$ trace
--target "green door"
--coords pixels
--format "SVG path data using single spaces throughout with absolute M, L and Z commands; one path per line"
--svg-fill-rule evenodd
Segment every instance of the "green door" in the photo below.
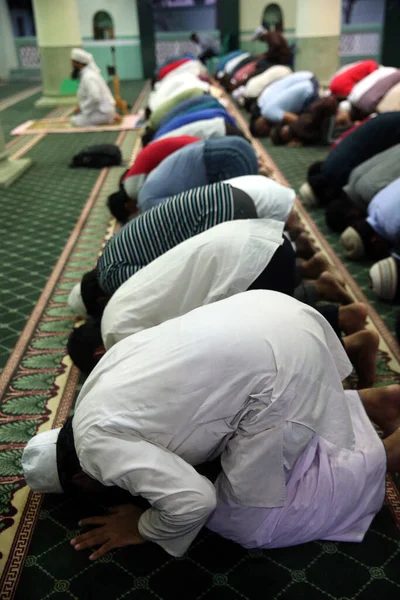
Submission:
M 218 0 L 217 5 L 217 26 L 220 32 L 221 42 L 227 50 L 227 52 L 239 49 L 239 0 Z M 224 44 L 226 40 L 228 44 Z
M 142 57 L 143 73 L 145 78 L 149 78 L 153 77 L 156 66 L 155 41 L 152 0 L 137 0 L 137 6 L 139 26 L 141 51 Z

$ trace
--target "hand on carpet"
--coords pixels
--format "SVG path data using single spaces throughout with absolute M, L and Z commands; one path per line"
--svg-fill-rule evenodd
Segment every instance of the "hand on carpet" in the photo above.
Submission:
M 87 518 L 79 522 L 79 526 L 96 526 L 88 532 L 83 534 L 71 540 L 71 545 L 77 550 L 81 550 L 95 546 L 100 546 L 100 548 L 90 555 L 89 560 L 96 560 L 113 549 L 131 545 L 137 545 L 145 542 L 138 530 L 138 523 L 141 515 L 146 511 L 130 504 L 113 507 L 109 509 L 112 514 L 106 516 Z

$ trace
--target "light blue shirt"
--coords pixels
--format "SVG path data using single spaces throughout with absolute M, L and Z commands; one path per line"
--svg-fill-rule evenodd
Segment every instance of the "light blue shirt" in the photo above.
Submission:
M 258 102 L 262 116 L 270 121 L 278 123 L 282 121 L 286 112 L 300 114 L 304 109 L 315 97 L 315 86 L 311 80 L 314 76 L 312 72 L 308 71 L 299 71 L 281 79 L 273 83 L 266 88 L 259 97 Z
M 143 212 L 150 209 L 170 197 L 193 188 L 203 186 L 208 184 L 204 158 L 204 153 L 205 141 L 203 140 L 186 146 L 175 152 L 162 161 L 150 174 L 147 178 L 139 193 L 138 200 L 138 207 Z
M 370 203 L 368 207 L 368 216 L 367 221 L 376 232 L 383 238 L 389 241 L 394 245 L 398 247 L 398 243 L 400 239 L 400 177 L 377 194 Z

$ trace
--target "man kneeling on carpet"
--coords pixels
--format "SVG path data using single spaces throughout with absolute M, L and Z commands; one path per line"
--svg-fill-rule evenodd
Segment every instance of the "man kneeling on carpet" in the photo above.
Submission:
M 88 488 L 99 493 L 113 485 L 128 491 L 133 502 L 113 509 L 109 515 L 85 519 L 79 525 L 95 527 L 70 541 L 77 551 L 98 546 L 90 555 L 91 561 L 118 547 L 155 542 L 173 556 L 184 555 L 203 525 L 247 547 L 270 547 L 294 545 L 317 539 L 361 541 L 384 500 L 386 472 L 400 469 L 400 386 L 344 393 L 342 382 L 352 368 L 334 331 L 318 312 L 281 293 L 253 290 L 196 310 L 124 339 L 108 351 L 84 385 L 77 400 L 74 416 L 62 428 L 40 433 L 29 442 L 21 459 L 26 481 L 35 491 L 50 493 L 72 492 Z M 194 468 L 220 456 L 222 471 L 214 486 Z M 382 443 L 366 414 L 382 428 L 385 438 Z M 148 500 L 148 509 L 137 508 L 133 503 L 135 496 Z
M 77 92 L 79 105 L 77 106 L 71 119 L 72 124 L 77 127 L 97 126 L 111 124 L 121 121 L 121 117 L 115 112 L 115 100 L 108 86 L 104 80 L 91 54 L 80 48 L 74 48 L 71 53 L 73 71 L 72 76 L 73 79 L 79 79 L 79 87 Z

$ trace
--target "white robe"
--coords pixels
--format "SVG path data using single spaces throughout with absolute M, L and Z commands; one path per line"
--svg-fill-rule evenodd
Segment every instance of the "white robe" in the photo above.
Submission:
M 80 81 L 78 91 L 78 102 L 81 112 L 71 118 L 72 122 L 75 126 L 86 126 L 108 124 L 112 124 L 115 114 L 115 101 L 110 90 L 96 66 L 88 65 L 81 70 Z
M 246 83 L 244 95 L 247 98 L 258 98 L 264 89 L 271 84 L 276 81 L 291 74 L 293 71 L 289 67 L 281 65 L 276 65 L 271 67 L 259 75 L 253 77 Z
M 285 427 L 296 427 L 297 455 L 303 452 L 315 432 L 338 447 L 352 448 L 354 444 L 352 424 L 341 381 L 351 372 L 352 368 L 339 340 L 327 321 L 313 309 L 287 296 L 274 292 L 254 290 L 203 307 L 122 340 L 106 353 L 85 383 L 77 400 L 73 422 L 75 446 L 83 471 L 106 485 L 116 485 L 148 500 L 152 506 L 140 517 L 139 530 L 143 538 L 157 543 L 175 557 L 185 552 L 215 507 L 216 497 L 214 486 L 191 467 L 220 456 L 227 486 L 235 501 L 250 506 L 270 507 L 283 506 L 286 498 L 285 463 Z M 293 436 L 289 436 L 289 455 L 293 450 Z
M 193 74 L 176 74 L 165 78 L 160 82 L 155 84 L 154 89 L 149 96 L 148 105 L 151 111 L 154 111 L 162 105 L 163 103 L 184 91 L 188 89 L 196 88 L 200 88 L 207 92 L 210 90 L 210 84 L 203 81 Z
M 371 73 L 356 84 L 354 86 L 348 97 L 348 101 L 355 106 L 360 100 L 362 96 L 368 92 L 377 82 L 391 74 L 395 73 L 397 69 L 394 67 L 381 67 Z
M 248 194 L 253 201 L 259 218 L 263 218 L 286 222 L 292 210 L 296 195 L 294 190 L 277 182 L 270 178 L 260 175 L 247 175 L 239 177 L 233 178 L 224 181 Z
M 200 306 L 212 303 L 235 294 L 246 291 L 269 263 L 278 247 L 282 244 L 283 223 L 264 219 L 225 222 L 180 244 L 159 257 L 126 281 L 112 296 L 103 314 L 101 325 L 102 337 L 106 351 L 119 341 L 133 334 L 184 314 Z

